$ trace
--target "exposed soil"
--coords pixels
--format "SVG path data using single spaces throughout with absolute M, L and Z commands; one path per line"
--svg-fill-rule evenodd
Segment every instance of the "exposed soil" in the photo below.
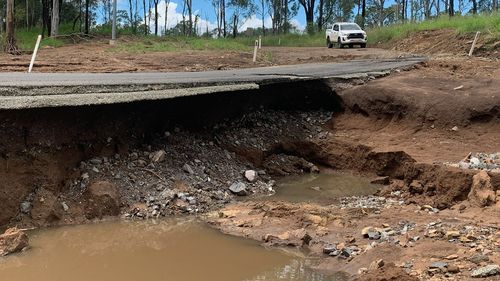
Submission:
M 43 48 L 39 51 L 33 72 L 134 72 L 195 71 L 222 70 L 253 67 L 322 62 L 341 62 L 356 59 L 394 58 L 402 55 L 402 52 L 391 51 L 370 48 L 362 49 L 336 49 L 316 48 L 274 47 L 264 47 L 259 53 L 257 64 L 252 62 L 253 50 L 245 51 L 190 51 L 130 53 L 112 51 L 113 46 L 109 45 L 108 41 L 97 40 L 55 48 Z M 13 56 L 1 53 L 0 58 L 0 71 L 27 71 L 31 57 L 30 53 L 19 56 Z
M 464 34 L 457 34 L 455 30 L 451 29 L 440 29 L 438 30 L 427 30 L 414 33 L 409 37 L 391 43 L 391 49 L 394 51 L 408 52 L 418 54 L 430 55 L 440 57 L 464 57 L 468 55 L 476 33 Z M 500 59 L 500 41 L 494 41 L 489 34 L 483 32 L 479 37 L 474 50 L 474 56 L 485 57 L 496 60 Z M 385 45 L 382 41 L 379 45 Z

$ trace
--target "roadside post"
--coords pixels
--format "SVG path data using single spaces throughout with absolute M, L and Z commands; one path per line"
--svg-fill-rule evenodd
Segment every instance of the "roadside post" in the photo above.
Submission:
M 254 52 L 253 57 L 253 62 L 255 63 L 257 58 L 257 54 L 259 42 L 258 40 L 255 40 Z
M 262 47 L 262 37 L 260 34 L 259 36 L 258 49 L 261 49 Z
M 476 34 L 470 50 L 468 56 L 471 57 L 473 53 L 474 49 L 478 39 L 480 32 L 478 32 L 480 31 L 476 32 Z
M 31 73 L 36 57 L 42 37 L 42 35 L 38 35 L 38 36 L 34 50 L 30 63 L 28 71 L 28 73 Z

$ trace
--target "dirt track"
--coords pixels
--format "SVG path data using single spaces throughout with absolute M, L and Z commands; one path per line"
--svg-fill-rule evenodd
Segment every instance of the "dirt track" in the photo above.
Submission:
M 403 52 L 391 51 L 373 48 L 361 49 L 343 49 L 276 47 L 264 47 L 259 54 L 257 63 L 252 63 L 252 50 L 246 51 L 191 51 L 165 52 L 129 53 L 109 51 L 112 47 L 105 41 L 92 41 L 92 42 L 55 48 L 44 48 L 39 51 L 33 72 L 142 72 L 191 71 L 224 70 L 262 66 L 284 65 L 320 62 L 340 62 L 355 59 L 395 58 L 404 54 Z M 0 69 L 4 72 L 10 71 L 23 72 L 27 71 L 31 56 L 27 54 L 19 56 L 12 56 L 0 53 Z

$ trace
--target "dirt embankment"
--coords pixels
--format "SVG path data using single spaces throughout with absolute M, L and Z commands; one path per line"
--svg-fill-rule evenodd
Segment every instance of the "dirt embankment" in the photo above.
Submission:
M 446 162 L 457 163 L 470 152 L 497 153 L 500 149 L 500 126 L 498 84 L 498 71 L 483 71 L 495 66 L 490 63 L 470 65 L 466 62 L 439 61 L 429 63 L 416 70 L 396 74 L 376 81 L 339 91 L 344 110 L 336 113 L 329 124 L 332 128 L 325 137 L 311 142 L 298 142 L 282 144 L 282 151 L 309 159 L 331 168 L 353 170 L 380 176 L 376 181 L 389 183 L 374 197 L 345 198 L 341 203 L 325 206 L 312 203 L 262 202 L 250 202 L 227 206 L 207 219 L 217 228 L 229 234 L 253 238 L 271 246 L 288 246 L 306 248 L 321 260 L 316 269 L 328 271 L 342 270 L 356 276 L 360 273 L 359 280 L 466 280 L 472 276 L 483 276 L 490 280 L 498 280 L 494 270 L 484 273 L 500 262 L 498 253 L 500 220 L 500 174 L 498 170 L 487 172 L 449 167 Z
M 412 33 L 412 35 L 406 38 L 393 42 L 389 47 L 394 51 L 407 52 L 415 54 L 419 54 L 436 56 L 455 57 L 465 57 L 469 52 L 475 36 L 475 33 L 463 34 L 458 34 L 454 29 L 440 29 L 436 30 L 429 30 Z M 480 35 L 475 48 L 474 55 L 476 56 L 489 58 L 497 61 L 500 57 L 500 41 L 495 41 L 487 32 Z
M 245 170 L 279 165 L 265 160 L 277 153 L 280 169 L 286 174 L 312 169 L 313 164 L 297 157 L 282 155 L 272 147 L 291 139 L 305 139 L 322 131 L 320 124 L 325 123 L 339 104 L 327 86 L 319 81 L 290 85 L 264 86 L 261 92 L 241 92 L 181 98 L 160 102 L 147 102 L 108 106 L 10 111 L 1 111 L 0 164 L 0 201 L 4 207 L 0 215 L 0 225 L 11 224 L 26 226 L 38 226 L 79 222 L 102 217 L 119 213 L 141 217 L 162 216 L 174 213 L 193 213 L 202 212 L 226 204 L 233 196 L 227 188 L 237 181 L 245 181 L 248 192 L 269 192 L 270 177 L 261 170 L 258 182 L 247 183 L 243 176 Z M 107 202 L 101 211 L 95 201 Z

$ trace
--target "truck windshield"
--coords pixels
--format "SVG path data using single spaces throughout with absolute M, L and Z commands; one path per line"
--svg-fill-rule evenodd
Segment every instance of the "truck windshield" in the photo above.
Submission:
M 341 30 L 361 30 L 359 26 L 355 24 L 345 24 L 341 25 Z

